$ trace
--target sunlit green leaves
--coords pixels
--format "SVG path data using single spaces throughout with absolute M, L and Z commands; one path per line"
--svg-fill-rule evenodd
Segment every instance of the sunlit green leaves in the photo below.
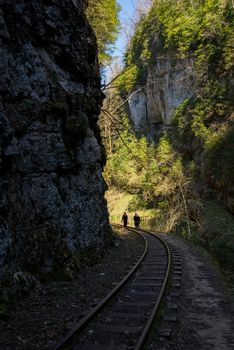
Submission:
M 96 34 L 99 51 L 99 61 L 102 66 L 109 62 L 111 58 L 111 54 L 112 46 L 116 39 L 118 30 L 119 22 L 118 16 L 119 10 L 119 6 L 116 0 L 89 0 L 89 5 L 87 11 L 87 15 L 94 30 Z

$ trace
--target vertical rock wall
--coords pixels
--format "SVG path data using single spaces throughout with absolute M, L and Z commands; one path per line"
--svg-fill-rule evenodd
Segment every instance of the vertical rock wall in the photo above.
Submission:
M 194 91 L 193 65 L 192 61 L 180 59 L 162 59 L 156 59 L 155 64 L 150 64 L 148 68 L 148 72 L 146 84 L 141 90 L 132 95 L 129 104 L 132 119 L 137 131 L 141 131 L 151 141 L 158 138 L 161 131 L 171 125 L 171 117 L 174 110 L 186 99 L 192 96 Z M 135 89 L 138 90 L 139 87 Z
M 1 280 L 17 271 L 24 270 L 40 276 L 54 275 L 62 273 L 70 276 L 79 265 L 83 257 L 102 251 L 111 235 L 106 204 L 104 197 L 105 185 L 102 175 L 102 149 L 97 122 L 103 96 L 100 89 L 100 80 L 98 68 L 96 40 L 84 14 L 84 0 L 0 0 L 0 167 L 0 276 Z

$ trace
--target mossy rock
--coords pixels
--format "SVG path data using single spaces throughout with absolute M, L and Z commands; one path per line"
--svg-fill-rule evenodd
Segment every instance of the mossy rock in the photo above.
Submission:
M 89 127 L 89 123 L 86 114 L 81 111 L 80 110 L 77 114 L 73 114 L 68 116 L 66 119 L 64 127 L 64 131 L 66 142 L 68 145 L 72 146 L 76 146 L 80 140 L 84 138 L 87 135 Z
M 2 320 L 6 320 L 8 315 L 8 309 L 7 304 L 1 303 L 0 303 L 0 319 Z
M 32 111 L 34 109 L 35 105 L 35 101 L 33 100 L 25 99 L 22 104 L 24 108 L 24 110 L 28 111 Z
M 42 109 L 42 114 L 45 118 L 47 115 L 51 115 L 55 117 L 56 118 L 62 118 L 66 119 L 67 118 L 69 113 L 69 109 L 68 105 L 66 101 L 60 100 L 62 101 L 51 101 L 45 104 Z
M 30 229 L 30 232 L 26 233 L 25 242 L 27 242 L 23 249 L 24 251 L 23 261 L 21 267 L 22 271 L 27 271 L 36 276 L 42 281 L 58 279 L 70 280 L 75 277 L 80 266 L 79 260 L 74 258 L 74 255 L 69 248 L 65 240 L 60 237 L 60 232 L 54 223 L 44 223 Z

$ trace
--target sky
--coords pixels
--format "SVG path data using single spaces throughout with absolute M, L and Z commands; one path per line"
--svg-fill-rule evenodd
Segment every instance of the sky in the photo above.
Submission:
M 124 60 L 123 59 L 125 51 L 127 39 L 126 33 L 123 28 L 122 28 L 119 33 L 116 43 L 114 45 L 114 49 L 112 55 L 113 58 L 115 58 L 110 66 L 106 68 L 104 72 L 103 79 L 104 84 L 112 79 L 113 75 L 112 70 L 112 66 L 115 65 L 116 61 L 120 63 Z M 134 17 L 135 8 L 134 7 L 134 0 L 119 0 L 117 1 L 120 6 L 121 6 L 121 10 L 119 15 L 120 19 L 120 26 L 125 27 L 126 27 L 129 22 L 130 18 Z
M 134 13 L 134 9 L 133 2 L 132 0 L 118 0 L 119 5 L 121 6 L 120 17 L 121 25 L 125 26 L 129 21 L 130 18 L 133 17 Z M 126 34 L 125 34 L 123 29 L 122 29 L 117 40 L 115 45 L 116 47 L 116 49 L 113 54 L 115 56 L 121 56 L 124 54 L 126 43 Z
M 121 67 L 123 64 L 123 60 L 126 49 L 126 45 L 128 40 L 132 35 L 134 30 L 134 23 L 137 19 L 139 15 L 140 11 L 146 12 L 153 0 L 117 0 L 118 4 L 122 7 L 119 15 L 120 19 L 120 25 L 122 28 L 119 33 L 116 43 L 114 45 L 114 49 L 112 55 L 113 59 L 111 65 L 105 69 L 103 77 L 104 84 L 112 79 L 115 74 L 115 69 L 116 65 Z

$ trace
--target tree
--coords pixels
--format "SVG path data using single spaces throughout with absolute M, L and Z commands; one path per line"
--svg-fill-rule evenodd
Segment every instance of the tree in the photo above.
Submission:
M 118 15 L 120 8 L 116 1 L 117 0 L 89 0 L 88 4 L 87 13 L 88 18 L 96 34 L 99 51 L 99 57 L 100 65 L 103 66 L 110 62 L 111 58 L 111 53 L 112 47 L 117 37 L 119 22 Z
M 152 5 L 153 1 L 154 0 L 132 0 L 132 2 L 135 8 L 135 16 L 137 20 L 137 23 L 140 19 L 140 18 L 146 15 L 150 9 Z

